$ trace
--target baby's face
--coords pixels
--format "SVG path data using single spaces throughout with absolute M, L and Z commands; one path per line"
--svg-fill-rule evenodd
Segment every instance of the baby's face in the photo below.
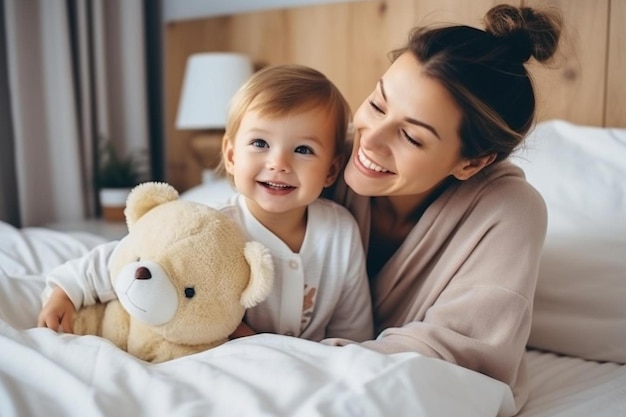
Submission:
M 257 205 L 259 209 L 269 213 L 284 213 L 294 210 L 303 212 L 306 206 L 318 198 L 323 188 L 333 183 L 339 169 L 339 165 L 335 157 L 335 128 L 334 121 L 323 108 L 313 108 L 303 111 L 296 111 L 289 115 L 269 117 L 251 109 L 244 116 L 233 141 L 224 148 L 225 167 L 232 176 L 237 190 Z

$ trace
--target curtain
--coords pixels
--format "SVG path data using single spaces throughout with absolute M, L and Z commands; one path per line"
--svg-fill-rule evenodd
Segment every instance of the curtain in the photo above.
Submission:
M 7 66 L 6 41 L 4 19 L 4 7 L 0 0 L 0 219 L 15 225 L 20 224 L 18 205 L 16 200 L 17 192 L 17 188 L 14 154 L 13 131 L 11 118 Z
M 144 21 L 144 6 L 142 0 L 3 0 L 8 97 L 2 94 L 2 74 L 0 70 L 0 113 L 10 113 L 10 125 L 0 134 L 0 151 L 12 152 L 14 167 L 3 168 L 0 172 L 1 219 L 17 226 L 41 226 L 51 222 L 79 220 L 98 216 L 99 210 L 94 178 L 99 144 L 102 138 L 110 139 L 122 153 L 140 151 L 149 152 L 149 132 L 147 109 Z

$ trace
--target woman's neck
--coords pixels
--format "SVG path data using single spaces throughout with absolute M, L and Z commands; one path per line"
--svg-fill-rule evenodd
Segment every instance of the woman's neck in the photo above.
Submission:
M 384 196 L 372 198 L 372 211 L 379 217 L 385 217 L 390 225 L 394 227 L 400 227 L 407 223 L 412 224 L 419 220 L 422 210 L 422 204 L 425 198 L 422 196 Z
M 399 248 L 430 205 L 446 189 L 450 182 L 446 181 L 430 192 L 421 195 L 372 197 L 371 202 L 371 224 L 367 259 L 368 267 L 368 274 L 370 278 L 374 277 Z
M 417 223 L 430 204 L 438 198 L 449 185 L 456 181 L 452 176 L 440 183 L 435 187 L 425 193 L 409 195 L 397 195 L 373 197 L 371 202 L 372 210 L 381 216 L 387 217 L 391 225 L 400 227 Z

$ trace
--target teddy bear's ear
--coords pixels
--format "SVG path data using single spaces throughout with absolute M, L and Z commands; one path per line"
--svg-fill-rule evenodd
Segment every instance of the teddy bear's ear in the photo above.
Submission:
M 248 285 L 242 294 L 240 302 L 246 309 L 254 306 L 266 299 L 270 292 L 273 284 L 274 272 L 273 264 L 271 255 L 268 248 L 258 242 L 253 241 L 245 243 L 244 255 L 250 267 L 251 274 Z
M 147 182 L 138 185 L 132 190 L 127 199 L 124 212 L 126 219 L 127 227 L 130 229 L 137 220 L 151 209 L 161 204 L 178 199 L 178 194 L 177 190 L 167 183 L 159 182 Z

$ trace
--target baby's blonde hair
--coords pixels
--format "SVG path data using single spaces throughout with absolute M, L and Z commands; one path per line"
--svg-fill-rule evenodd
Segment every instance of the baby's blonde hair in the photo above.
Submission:
M 310 67 L 292 64 L 286 64 L 267 67 L 257 72 L 240 88 L 231 101 L 227 117 L 226 129 L 223 141 L 233 141 L 245 114 L 251 110 L 257 110 L 261 116 L 279 117 L 316 108 L 326 109 L 328 116 L 335 121 L 335 156 L 344 155 L 345 151 L 347 131 L 351 116 L 351 110 L 346 100 L 337 87 L 322 73 Z M 219 168 L 223 172 L 223 158 Z

